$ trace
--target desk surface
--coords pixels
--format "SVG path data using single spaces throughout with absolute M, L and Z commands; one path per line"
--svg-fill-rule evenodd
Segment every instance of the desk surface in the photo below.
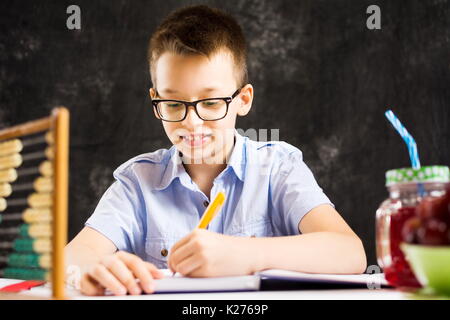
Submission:
M 105 296 L 93 297 L 81 295 L 78 291 L 67 289 L 67 298 L 78 300 L 91 300 L 95 299 L 106 300 L 200 300 L 401 300 L 414 299 L 413 295 L 392 289 L 381 288 L 383 289 L 349 289 L 299 290 L 277 291 L 226 292 L 214 293 L 162 294 L 156 294 L 133 296 Z M 46 285 L 16 294 L 10 293 L 4 293 L 0 294 L 0 300 L 9 299 L 47 299 L 51 298 L 51 292 L 50 287 L 47 283 Z M 2 287 L 23 281 L 22 280 L 0 279 L 0 287 Z

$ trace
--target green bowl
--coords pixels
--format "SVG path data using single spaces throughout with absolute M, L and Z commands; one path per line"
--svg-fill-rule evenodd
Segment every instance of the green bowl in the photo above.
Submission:
M 423 287 L 431 290 L 438 294 L 450 295 L 450 246 L 435 246 L 415 245 L 403 243 L 400 246 L 416 277 Z

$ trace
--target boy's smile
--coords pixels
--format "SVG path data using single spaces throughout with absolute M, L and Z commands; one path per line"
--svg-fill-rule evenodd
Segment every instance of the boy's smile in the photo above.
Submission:
M 183 155 L 184 159 L 189 163 L 200 164 L 204 163 L 225 164 L 227 159 L 233 148 L 236 117 L 246 115 L 250 109 L 253 96 L 253 88 L 249 83 L 239 91 L 235 73 L 235 66 L 232 56 L 228 50 L 223 49 L 214 54 L 209 58 L 202 55 L 180 55 L 166 52 L 158 59 L 155 71 L 155 88 L 150 88 L 150 95 L 152 99 L 170 99 L 190 102 L 203 99 L 231 97 L 235 93 L 233 100 L 229 102 L 227 110 L 221 109 L 223 113 L 217 116 L 221 119 L 212 121 L 204 120 L 205 114 L 201 114 L 206 107 L 202 108 L 202 103 L 208 103 L 208 110 L 214 110 L 212 106 L 222 104 L 225 109 L 225 102 L 218 100 L 199 102 L 197 106 L 197 113 L 192 105 L 188 106 L 186 116 L 183 120 L 175 122 L 162 121 L 166 133 L 170 140 Z M 161 117 L 154 107 L 155 116 L 160 119 Z M 180 104 L 171 102 L 170 107 L 176 107 Z

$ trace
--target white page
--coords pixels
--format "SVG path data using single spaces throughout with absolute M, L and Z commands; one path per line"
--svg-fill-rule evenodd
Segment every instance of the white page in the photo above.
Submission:
M 155 293 L 180 292 L 210 292 L 233 291 L 248 291 L 259 290 L 260 286 L 260 277 L 257 275 L 241 276 L 223 277 L 201 278 L 193 278 L 183 277 L 177 273 L 174 277 L 169 269 L 163 269 L 161 270 L 164 274 L 166 278 L 155 280 Z

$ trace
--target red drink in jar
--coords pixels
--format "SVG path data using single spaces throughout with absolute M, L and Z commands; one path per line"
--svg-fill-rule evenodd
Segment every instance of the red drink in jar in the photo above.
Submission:
M 402 237 L 402 230 L 405 222 L 416 215 L 416 207 L 404 207 L 397 210 L 397 212 L 391 216 L 390 229 L 390 243 L 391 257 L 392 261 L 390 265 L 385 267 L 384 270 L 386 280 L 392 285 L 398 287 L 406 287 L 419 288 L 420 284 L 414 275 L 400 248 L 400 243 L 403 242 Z
M 431 166 L 418 169 L 409 168 L 390 170 L 386 173 L 386 183 L 389 193 L 389 198 L 382 203 L 377 211 L 376 220 L 376 241 L 377 257 L 378 263 L 383 269 L 386 279 L 390 285 L 403 288 L 420 288 L 421 286 L 410 267 L 408 262 L 400 248 L 400 244 L 405 241 L 404 236 L 405 223 L 411 222 L 411 218 L 418 217 L 418 207 L 423 200 L 427 201 L 445 195 L 447 184 L 449 180 L 449 171 L 448 167 L 442 166 Z

